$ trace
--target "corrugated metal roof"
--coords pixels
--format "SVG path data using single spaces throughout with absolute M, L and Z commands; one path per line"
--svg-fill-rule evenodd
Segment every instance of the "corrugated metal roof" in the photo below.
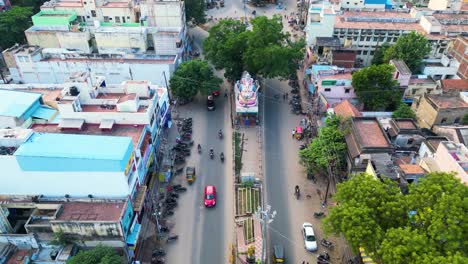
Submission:
M 25 113 L 36 101 L 40 99 L 42 95 L 37 93 L 22 92 L 7 90 L 0 90 L 0 115 L 7 116 L 15 117 L 19 117 Z
M 18 148 L 14 155 L 17 156 L 67 158 L 89 159 L 112 160 L 116 160 L 120 161 L 124 159 L 130 147 L 132 147 L 132 139 L 128 137 L 97 136 L 91 135 L 60 134 L 52 133 L 36 133 L 25 142 Z

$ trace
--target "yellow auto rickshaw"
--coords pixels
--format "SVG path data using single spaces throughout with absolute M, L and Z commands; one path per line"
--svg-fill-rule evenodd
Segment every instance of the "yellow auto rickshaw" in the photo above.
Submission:
M 273 256 L 273 263 L 285 263 L 284 258 L 284 248 L 280 245 L 274 245 Z
M 186 179 L 189 184 L 191 184 L 195 181 L 196 175 L 195 167 L 193 167 L 187 166 L 186 169 Z

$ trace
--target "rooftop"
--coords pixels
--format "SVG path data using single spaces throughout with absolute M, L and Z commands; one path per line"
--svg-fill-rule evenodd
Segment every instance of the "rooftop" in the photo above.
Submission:
M 75 134 L 92 135 L 101 136 L 124 137 L 130 137 L 132 140 L 133 146 L 136 147 L 141 136 L 144 131 L 144 125 L 137 125 L 139 126 L 131 125 L 122 125 L 114 124 L 111 129 L 100 129 L 98 124 L 84 124 L 81 130 L 71 129 L 62 129 L 56 124 L 35 124 L 31 127 L 35 132 L 48 133 Z
M 128 153 L 128 149 L 132 146 L 131 138 L 126 137 L 103 136 L 68 134 L 40 133 L 35 133 L 18 148 L 14 155 L 17 156 L 62 158 L 83 159 L 114 160 L 122 161 Z
M 420 165 L 416 164 L 400 164 L 399 166 L 405 174 L 425 174 L 426 172 Z
M 426 145 L 430 148 L 432 152 L 436 152 L 439 145 L 442 141 L 447 141 L 449 140 L 445 137 L 442 137 L 436 136 L 434 137 L 427 137 L 425 141 Z
M 41 94 L 36 93 L 24 92 L 8 90 L 4 90 L 0 89 L 0 116 L 20 117 L 37 101 L 41 98 Z
M 124 213 L 125 207 L 125 202 L 111 203 L 99 203 L 77 202 L 67 202 L 62 204 L 63 209 L 58 216 L 56 220 L 61 221 L 119 221 Z
M 352 74 L 350 73 L 343 73 L 331 75 L 328 75 L 322 76 L 319 71 L 320 79 L 325 80 L 352 80 Z
M 368 147 L 372 148 L 376 147 L 380 148 L 390 147 L 390 143 L 388 139 L 379 124 L 376 118 L 353 118 L 353 122 L 358 138 L 359 136 L 359 141 L 363 147 Z
M 444 79 L 446 80 L 441 80 L 441 88 L 444 90 L 453 90 L 468 91 L 468 80 L 464 79 Z
M 414 77 L 412 76 L 409 81 L 409 84 L 414 84 L 412 85 L 421 84 L 435 84 L 435 81 L 433 79 L 429 78 L 420 78 Z
M 402 74 L 411 74 L 411 72 L 407 65 L 406 64 L 403 60 L 391 60 L 391 63 L 395 66 L 396 70 Z
M 333 108 L 335 113 L 338 116 L 345 117 L 361 117 L 362 115 L 358 109 L 353 105 L 349 102 L 350 101 L 346 99 L 340 103 Z
M 368 12 L 344 11 L 342 15 L 337 15 L 335 18 L 335 28 L 367 29 L 399 30 L 415 30 L 421 33 L 425 33 L 424 29 L 417 22 L 409 13 L 393 12 Z
M 464 108 L 468 108 L 468 103 L 463 100 L 460 96 L 456 96 L 438 95 L 426 95 L 426 98 L 434 104 L 440 109 Z
M 407 119 L 400 118 L 396 119 L 393 119 L 394 123 L 398 126 L 399 129 L 407 129 L 409 130 L 418 129 L 417 125 L 416 124 L 412 119 Z

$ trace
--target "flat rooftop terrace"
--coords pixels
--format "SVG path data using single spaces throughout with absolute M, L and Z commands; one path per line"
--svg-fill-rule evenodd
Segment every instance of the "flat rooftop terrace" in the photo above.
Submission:
M 124 212 L 125 208 L 125 202 L 107 203 L 98 203 L 76 202 L 68 202 L 62 204 L 63 209 L 61 213 L 57 218 L 58 221 L 112 221 L 114 222 L 119 221 Z
M 84 124 L 82 130 L 72 129 L 62 129 L 56 124 L 35 124 L 31 127 L 35 132 L 54 133 L 71 134 L 94 135 L 111 136 L 126 137 L 130 137 L 132 140 L 133 146 L 136 147 L 141 136 L 144 131 L 144 125 L 120 125 L 114 124 L 112 129 L 100 129 L 98 124 Z

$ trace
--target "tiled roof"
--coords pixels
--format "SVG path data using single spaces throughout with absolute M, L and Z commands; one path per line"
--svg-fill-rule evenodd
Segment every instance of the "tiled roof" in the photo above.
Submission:
M 98 203 L 76 202 L 68 202 L 63 204 L 63 209 L 61 213 L 57 218 L 57 220 L 62 221 L 119 221 L 125 209 L 125 202 L 107 203 Z
M 445 90 L 453 90 L 468 91 L 468 80 L 462 79 L 448 79 L 444 80 L 441 80 L 441 88 Z
M 414 164 L 400 164 L 399 166 L 405 174 L 425 174 L 426 172 L 420 165 Z
M 363 147 L 375 148 L 383 148 L 390 147 L 390 143 L 379 125 L 378 121 L 375 119 L 362 119 L 356 118 L 358 119 L 353 119 L 354 126 L 358 137 L 360 142 Z
M 336 115 L 342 117 L 361 117 L 362 115 L 356 108 L 356 107 L 349 102 L 350 101 L 346 99 L 340 103 L 333 108 Z
M 427 99 L 431 101 L 439 108 L 441 109 L 458 108 L 468 108 L 468 103 L 466 102 L 458 96 L 454 96 L 436 95 L 426 95 Z

